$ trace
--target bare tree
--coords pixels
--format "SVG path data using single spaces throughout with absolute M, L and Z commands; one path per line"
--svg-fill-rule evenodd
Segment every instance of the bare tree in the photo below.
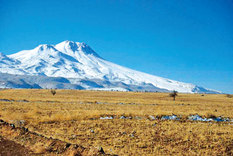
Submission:
M 178 94 L 178 92 L 174 90 L 173 92 L 168 95 L 171 97 L 173 97 L 173 101 L 175 101 L 176 96 L 178 96 L 177 92 Z
M 51 89 L 51 94 L 54 96 L 56 94 L 56 90 L 55 89 Z

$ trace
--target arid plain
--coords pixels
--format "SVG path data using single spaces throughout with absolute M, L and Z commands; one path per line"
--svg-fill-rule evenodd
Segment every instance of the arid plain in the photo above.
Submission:
M 233 96 L 222 94 L 183 94 L 179 93 L 174 102 L 168 93 L 130 92 L 83 91 L 75 90 L 55 90 L 54 96 L 50 90 L 42 89 L 5 89 L 0 91 L 0 119 L 7 123 L 12 124 L 16 127 L 22 127 L 27 130 L 24 134 L 15 131 L 10 128 L 0 124 L 0 137 L 13 141 L 28 148 L 32 154 L 53 155 L 72 155 L 72 153 L 64 153 L 54 150 L 48 149 L 51 145 L 50 141 L 38 138 L 33 143 L 33 139 L 27 139 L 26 135 L 29 131 L 45 138 L 57 140 L 70 144 L 76 144 L 88 149 L 94 148 L 103 149 L 105 153 L 115 155 L 214 155 L 233 155 Z M 230 119 L 229 120 L 220 122 L 214 121 L 192 121 L 187 118 L 191 115 L 198 115 L 202 117 L 211 118 L 221 117 Z M 167 120 L 162 116 L 171 116 L 176 115 L 179 119 L 172 120 Z

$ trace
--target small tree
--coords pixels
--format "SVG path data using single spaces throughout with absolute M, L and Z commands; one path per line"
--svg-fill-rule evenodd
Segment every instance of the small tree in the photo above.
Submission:
M 56 94 L 56 90 L 55 89 L 51 89 L 51 94 L 54 96 Z
M 178 96 L 177 92 L 178 94 L 178 92 L 174 90 L 173 92 L 168 95 L 171 97 L 173 97 L 173 101 L 175 101 L 176 96 Z

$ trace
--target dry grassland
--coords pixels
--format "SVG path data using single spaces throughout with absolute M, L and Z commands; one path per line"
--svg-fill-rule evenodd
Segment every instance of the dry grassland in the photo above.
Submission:
M 176 101 L 172 100 L 168 93 L 146 93 L 124 92 L 87 91 L 67 90 L 56 90 L 54 97 L 49 90 L 37 90 L 33 89 L 24 90 L 0 90 L 0 99 L 7 99 L 12 101 L 0 101 L 0 119 L 16 124 L 16 126 L 25 126 L 31 131 L 41 134 L 49 138 L 50 137 L 71 143 L 82 145 L 84 147 L 103 147 L 106 153 L 122 155 L 232 155 L 233 149 L 233 124 L 229 122 L 199 122 L 184 120 L 189 114 L 197 114 L 208 117 L 213 116 L 219 116 L 233 118 L 233 98 L 225 95 L 199 94 L 178 94 Z M 183 117 L 181 121 L 152 120 L 148 119 L 149 115 L 159 116 L 164 115 L 172 115 L 172 113 Z M 101 120 L 98 118 L 106 116 L 116 116 L 117 119 L 109 120 Z M 123 115 L 134 119 L 119 119 Z M 25 121 L 23 124 L 20 120 Z

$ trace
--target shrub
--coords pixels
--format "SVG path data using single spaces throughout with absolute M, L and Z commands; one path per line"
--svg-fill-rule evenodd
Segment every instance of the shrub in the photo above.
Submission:
M 226 97 L 231 98 L 233 97 L 233 95 L 231 94 L 226 94 Z

